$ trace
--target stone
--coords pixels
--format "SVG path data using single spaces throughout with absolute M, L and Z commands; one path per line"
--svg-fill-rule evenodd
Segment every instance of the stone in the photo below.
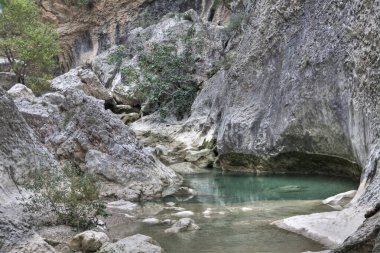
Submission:
M 137 234 L 120 240 L 114 243 L 109 243 L 103 246 L 97 253 L 137 253 L 163 253 L 164 251 L 159 244 L 150 237 L 141 234 Z
M 76 235 L 73 238 L 70 242 L 70 248 L 74 251 L 94 252 L 98 250 L 107 242 L 109 242 L 109 238 L 108 237 L 105 233 L 101 232 L 97 232 L 89 230 Z
M 194 212 L 190 211 L 182 211 L 178 212 L 171 215 L 177 217 L 185 218 L 189 217 L 194 216 Z
M 137 113 L 125 113 L 120 116 L 121 119 L 124 123 L 125 124 L 131 123 L 139 119 L 140 117 L 141 116 Z
M 61 91 L 63 92 L 69 89 L 78 89 L 82 90 L 83 88 L 83 84 L 79 76 L 78 75 L 79 68 L 75 68 L 77 69 L 72 69 L 68 72 L 55 78 L 51 81 L 51 88 L 56 91 Z
M 114 104 L 113 98 L 111 94 L 100 81 L 99 79 L 93 71 L 89 69 L 79 69 L 78 72 L 78 76 L 82 82 L 83 84 L 83 89 L 86 94 L 94 97 L 108 102 L 109 103 Z
M 176 233 L 190 231 L 198 230 L 200 229 L 198 225 L 195 224 L 194 220 L 193 220 L 189 218 L 183 218 L 173 224 L 171 228 L 165 230 L 165 233 Z
M 330 206 L 334 208 L 335 209 L 341 210 L 345 206 L 353 199 L 357 192 L 356 190 L 352 190 L 350 191 L 344 192 L 328 198 L 322 201 L 322 203 Z
M 160 223 L 160 220 L 156 218 L 147 218 L 145 219 L 141 222 L 147 224 L 151 225 L 155 225 Z
M 133 112 L 133 108 L 129 105 L 116 105 L 114 109 L 115 113 L 119 113 L 122 114 L 127 113 L 125 114 L 131 113 Z
M 14 99 L 19 98 L 23 98 L 34 97 L 34 94 L 31 89 L 22 84 L 18 83 L 19 84 L 16 84 L 11 88 L 7 91 L 10 96 Z

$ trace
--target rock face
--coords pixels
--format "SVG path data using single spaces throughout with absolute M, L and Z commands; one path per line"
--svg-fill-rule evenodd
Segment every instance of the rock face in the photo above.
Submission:
M 117 253 L 133 253 L 137 252 L 142 253 L 163 253 L 164 251 L 156 241 L 155 241 L 150 237 L 144 235 L 138 234 L 137 235 L 131 236 L 120 240 L 115 243 L 111 243 L 107 244 L 100 249 L 98 253 L 110 253 L 108 252 Z
M 25 222 L 21 208 L 17 204 L 16 198 L 20 196 L 18 184 L 23 183 L 30 173 L 36 170 L 52 170 L 56 168 L 57 164 L 52 155 L 42 144 L 19 112 L 11 98 L 5 91 L 0 88 L 0 126 L 1 124 L 0 137 L 1 141 L 0 148 L 0 243 L 0 252 L 12 252 L 29 253 L 37 251 L 43 253 L 52 253 L 56 251 L 31 229 L 31 227 Z
M 39 1 L 44 19 L 57 25 L 63 50 L 60 60 L 62 70 L 68 70 L 72 67 L 93 59 L 98 54 L 108 49 L 113 45 L 119 44 L 125 41 L 127 32 L 133 28 L 139 26 L 146 26 L 156 21 L 169 12 L 182 12 L 191 8 L 201 11 L 201 0 L 189 1 L 184 0 L 174 1 L 158 1 L 136 0 L 114 0 L 111 2 L 107 0 L 100 0 L 91 2 L 92 4 L 81 6 L 69 3 L 63 0 L 45 0 Z

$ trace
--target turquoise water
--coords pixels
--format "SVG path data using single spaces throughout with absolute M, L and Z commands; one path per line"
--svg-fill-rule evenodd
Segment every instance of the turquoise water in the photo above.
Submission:
M 193 220 L 202 228 L 198 231 L 175 234 L 167 234 L 163 232 L 170 225 L 149 225 L 141 223 L 137 225 L 120 222 L 110 227 L 111 236 L 120 238 L 138 233 L 149 235 L 155 239 L 169 253 L 297 253 L 305 251 L 318 251 L 326 249 L 321 245 L 296 234 L 282 230 L 272 225 L 273 221 L 291 216 L 316 212 L 332 211 L 330 207 L 322 204 L 321 200 L 338 193 L 358 188 L 356 183 L 348 180 L 331 177 L 310 176 L 270 176 L 260 177 L 244 175 L 223 175 L 219 173 L 186 176 L 186 184 L 197 191 L 198 195 L 191 198 L 180 197 L 167 199 L 164 201 L 174 201 L 178 207 L 194 212 Z M 176 211 L 163 208 L 156 212 L 152 212 L 152 207 L 147 203 L 146 210 L 150 210 L 150 214 L 144 213 L 140 219 L 151 217 L 156 217 L 161 220 L 176 218 L 171 215 Z
M 229 175 L 224 175 L 221 173 L 213 173 L 209 174 L 205 174 L 189 176 L 186 177 L 186 184 L 197 191 L 198 196 L 188 201 L 193 202 L 225 204 L 241 203 L 268 200 L 317 200 L 324 199 L 333 195 L 352 189 L 356 189 L 357 183 L 343 178 L 320 176 L 273 176 Z

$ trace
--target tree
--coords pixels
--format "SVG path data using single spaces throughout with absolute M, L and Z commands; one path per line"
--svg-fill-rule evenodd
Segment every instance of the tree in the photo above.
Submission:
M 17 81 L 22 83 L 30 85 L 38 80 L 51 73 L 56 62 L 55 58 L 59 52 L 58 35 L 51 25 L 43 23 L 40 16 L 38 7 L 33 0 L 0 0 L 0 55 L 7 58 L 13 70 L 17 77 Z

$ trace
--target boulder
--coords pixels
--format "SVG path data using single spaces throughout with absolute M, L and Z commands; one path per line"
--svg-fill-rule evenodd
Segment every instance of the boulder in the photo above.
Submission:
M 137 113 L 125 113 L 120 116 L 120 117 L 122 121 L 126 124 L 131 123 L 139 119 L 140 117 L 141 116 Z
M 17 83 L 11 88 L 7 91 L 10 96 L 14 99 L 19 98 L 23 98 L 34 97 L 34 95 L 31 89 L 30 89 L 24 85 L 19 83 Z
M 114 243 L 108 243 L 103 246 L 97 253 L 137 253 L 163 253 L 164 251 L 159 244 L 150 237 L 141 234 L 137 234 L 120 240 Z
M 173 224 L 171 228 L 165 230 L 165 233 L 176 233 L 190 231 L 198 230 L 200 229 L 198 225 L 195 224 L 194 220 L 193 220 L 189 218 L 183 218 Z
M 102 100 L 106 101 L 110 103 L 115 103 L 111 94 L 104 86 L 93 71 L 89 69 L 79 69 L 78 71 L 78 75 L 83 84 L 83 89 L 86 94 Z
M 53 79 L 51 83 L 51 88 L 56 91 L 61 91 L 63 92 L 69 89 L 83 89 L 83 84 L 79 76 L 78 75 L 79 68 L 75 68 L 77 69 L 72 69 L 68 72 Z
M 105 233 L 101 232 L 97 232 L 89 230 L 76 235 L 73 238 L 70 242 L 70 248 L 74 251 L 94 252 L 100 249 L 105 243 L 109 241 L 108 237 Z

